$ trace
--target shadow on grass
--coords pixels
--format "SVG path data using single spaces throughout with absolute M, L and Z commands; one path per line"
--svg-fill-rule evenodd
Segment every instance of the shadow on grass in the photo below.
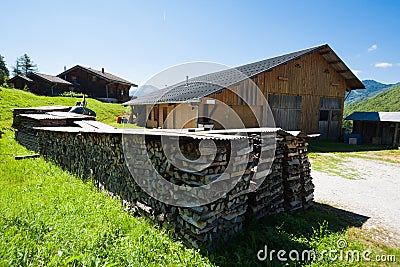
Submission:
M 336 233 L 341 233 L 351 227 L 361 227 L 368 217 L 353 213 L 327 205 L 318 203 L 315 203 L 311 209 L 304 211 L 299 211 L 292 213 L 285 213 L 274 215 L 270 215 L 258 220 L 254 220 L 250 224 L 245 226 L 242 232 L 229 241 L 218 244 L 215 250 L 211 253 L 204 252 L 212 262 L 220 266 L 281 266 L 286 264 L 277 260 L 276 253 L 281 249 L 287 251 L 296 250 L 300 252 L 304 250 L 310 250 L 311 248 L 308 241 L 317 233 L 322 234 L 323 236 Z M 267 260 L 263 262 L 257 259 L 257 252 L 263 249 L 267 245 L 268 251 L 275 250 L 274 261 Z M 302 263 L 286 262 L 290 265 L 298 266 Z
M 327 153 L 332 152 L 351 152 L 370 151 L 374 151 L 394 149 L 394 148 L 390 146 L 380 145 L 369 144 L 353 145 L 347 144 L 343 142 L 336 141 L 330 140 L 324 140 L 310 139 L 309 141 L 308 139 L 309 146 L 308 148 L 309 152 Z

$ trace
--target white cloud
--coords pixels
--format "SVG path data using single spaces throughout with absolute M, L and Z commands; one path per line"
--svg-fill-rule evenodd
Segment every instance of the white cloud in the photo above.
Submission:
M 357 77 L 362 71 L 361 70 L 357 70 L 351 69 L 351 70 Z
M 376 44 L 373 44 L 372 46 L 368 48 L 368 52 L 370 52 L 376 50 L 378 48 Z
M 376 63 L 374 66 L 378 68 L 388 68 L 393 66 L 393 65 L 392 63 L 384 62 L 379 62 L 381 63 Z

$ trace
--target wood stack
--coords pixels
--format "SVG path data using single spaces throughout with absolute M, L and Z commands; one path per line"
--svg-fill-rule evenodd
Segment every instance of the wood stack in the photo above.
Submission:
M 16 130 L 15 139 L 21 144 L 25 146 L 29 149 L 35 151 L 39 151 L 38 142 L 38 131 L 34 129 L 34 127 L 49 126 L 62 126 L 71 125 L 74 121 L 79 120 L 88 120 L 95 119 L 94 117 L 84 116 L 79 116 L 79 114 L 71 113 L 66 112 L 72 107 L 60 106 L 44 106 L 46 107 L 28 108 L 19 108 L 13 110 L 13 126 Z M 59 115 L 51 115 L 55 113 Z
M 227 140 L 212 140 L 213 145 L 200 145 L 202 140 L 186 136 L 176 137 L 179 145 L 174 142 L 161 146 L 161 135 L 153 134 L 149 135 L 137 134 L 126 136 L 114 131 L 87 132 L 83 130 L 79 132 L 48 129 L 38 131 L 38 141 L 41 154 L 84 179 L 92 178 L 99 188 L 121 199 L 127 209 L 150 218 L 167 229 L 171 229 L 183 242 L 192 247 L 204 246 L 211 249 L 215 241 L 229 238 L 242 229 L 244 221 L 287 210 L 291 211 L 310 205 L 313 197 L 313 186 L 310 174 L 310 165 L 307 154 L 307 143 L 303 138 L 289 134 L 265 133 L 249 133 L 247 138 Z M 203 193 L 197 197 L 206 198 L 218 196 L 210 203 L 195 206 L 193 196 L 177 195 L 174 190 L 169 190 L 155 177 L 156 173 L 175 186 L 187 188 L 188 192 L 199 187 L 212 186 L 211 194 Z M 33 133 L 32 128 L 37 121 L 25 121 L 24 116 L 17 116 L 15 124 L 19 126 L 19 132 Z M 149 194 L 156 191 L 162 199 L 174 200 L 176 205 L 171 204 Z M 188 170 L 188 164 L 196 167 L 205 167 L 195 171 Z M 140 177 L 143 184 L 138 183 L 136 177 Z
M 302 198 L 303 206 L 305 209 L 309 208 L 312 204 L 313 199 L 314 195 L 313 193 L 314 191 L 314 185 L 312 181 L 311 172 L 311 163 L 309 162 L 308 155 L 308 144 L 305 139 L 301 138 L 299 138 L 297 142 L 298 143 L 298 147 L 300 166 L 300 174 L 302 186 Z
M 278 213 L 284 211 L 283 204 L 284 200 L 283 196 L 282 164 L 283 152 L 281 144 L 282 142 L 282 138 L 273 136 L 266 136 L 263 141 L 258 134 L 252 138 L 255 144 L 256 158 L 258 162 L 256 172 L 260 173 L 263 162 L 259 160 L 259 154 L 262 149 L 262 142 L 265 142 L 264 149 L 272 146 L 269 145 L 274 144 L 275 150 L 275 155 L 265 155 L 266 160 L 273 160 L 272 164 L 267 161 L 267 166 L 270 168 L 268 172 L 260 178 L 263 179 L 260 185 L 249 194 L 249 207 L 247 216 L 254 218 L 259 218 L 269 214 Z

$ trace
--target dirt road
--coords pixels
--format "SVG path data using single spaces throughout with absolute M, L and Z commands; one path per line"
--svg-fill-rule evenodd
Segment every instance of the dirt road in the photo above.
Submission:
M 355 168 L 360 175 L 360 179 L 352 180 L 335 175 L 312 170 L 313 181 L 315 185 L 315 200 L 319 202 L 329 203 L 349 211 L 365 216 L 370 217 L 363 227 L 368 228 L 383 228 L 388 231 L 389 236 L 400 241 L 400 164 L 397 164 L 374 160 L 359 158 L 349 158 L 344 159 L 345 164 L 350 168 Z

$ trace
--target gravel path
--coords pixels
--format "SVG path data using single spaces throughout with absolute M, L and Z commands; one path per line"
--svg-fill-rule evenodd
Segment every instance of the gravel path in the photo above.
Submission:
M 361 179 L 353 180 L 346 179 L 333 174 L 329 174 L 313 170 L 312 175 L 315 186 L 315 200 L 319 202 L 330 203 L 343 209 L 371 218 L 362 227 L 383 228 L 389 232 L 389 235 L 396 240 L 400 240 L 400 164 L 395 164 L 381 161 L 350 157 L 343 160 L 348 168 L 355 168 L 360 174 Z

